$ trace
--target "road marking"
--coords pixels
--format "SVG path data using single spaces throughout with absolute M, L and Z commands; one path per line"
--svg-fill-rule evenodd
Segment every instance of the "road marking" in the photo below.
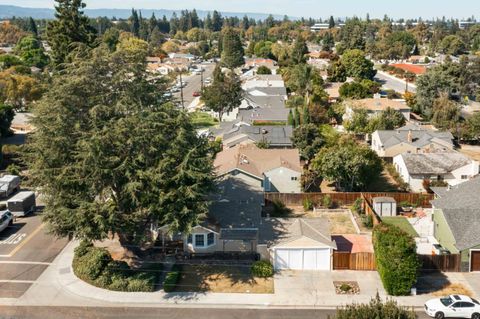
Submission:
M 45 265 L 47 266 L 52 264 L 50 262 L 46 262 L 28 261 L 0 261 L 0 264 L 17 264 L 34 265 Z
M 22 242 L 11 251 L 10 254 L 6 255 L 0 255 L 0 257 L 4 257 L 9 258 L 13 256 L 25 245 L 44 227 L 44 224 L 41 224 Z
M 9 237 L 5 239 L 0 241 L 0 245 L 15 245 L 21 242 L 27 235 L 26 233 L 20 233 L 18 234 L 13 234 L 9 236 Z

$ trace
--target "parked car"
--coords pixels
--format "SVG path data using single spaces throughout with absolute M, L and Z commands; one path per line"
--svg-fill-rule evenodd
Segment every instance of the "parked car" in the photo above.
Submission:
M 4 211 L 0 212 L 0 232 L 1 232 L 7 228 L 9 226 L 13 224 L 13 220 L 14 218 L 10 211 L 6 210 L 8 211 Z
M 207 84 L 208 84 L 212 82 L 212 80 L 209 76 L 209 78 L 207 78 L 203 81 Z
M 463 318 L 480 319 L 480 303 L 476 300 L 467 296 L 463 295 L 451 295 L 446 297 L 433 299 L 426 302 L 424 307 L 427 314 L 431 317 L 436 319 L 453 318 Z
M 6 175 L 0 178 L 0 196 L 3 197 L 7 197 L 11 194 L 20 189 L 20 177 L 15 175 Z
M 201 96 L 201 92 L 197 91 L 196 90 L 193 94 L 193 97 L 200 97 Z
M 7 209 L 16 217 L 21 216 L 25 216 L 30 213 L 35 211 L 36 208 L 35 193 L 31 191 L 23 191 L 18 193 L 7 201 Z
M 174 86 L 169 90 L 173 93 L 175 93 L 180 92 L 180 88 L 178 86 Z

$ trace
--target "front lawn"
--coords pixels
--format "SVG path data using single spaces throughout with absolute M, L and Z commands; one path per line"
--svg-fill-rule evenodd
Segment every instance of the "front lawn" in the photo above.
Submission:
M 400 217 L 381 217 L 383 223 L 390 224 L 398 227 L 407 233 L 414 237 L 418 237 L 418 234 L 413 227 L 409 222 L 407 218 L 399 216 Z
M 182 265 L 180 268 L 181 276 L 174 290 L 175 292 L 203 292 L 228 293 L 274 293 L 274 285 L 273 278 L 261 278 L 253 277 L 251 273 L 250 266 L 238 265 L 226 265 L 222 266 L 202 265 Z
M 218 120 L 214 118 L 209 114 L 204 112 L 201 112 L 197 111 L 197 112 L 190 113 L 190 116 L 193 124 L 196 129 L 212 127 L 218 124 Z

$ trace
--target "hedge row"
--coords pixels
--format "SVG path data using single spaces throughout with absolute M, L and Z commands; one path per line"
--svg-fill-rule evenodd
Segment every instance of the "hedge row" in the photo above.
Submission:
M 149 265 L 147 269 L 132 269 L 126 262 L 120 261 L 114 261 L 106 249 L 95 247 L 88 243 L 81 243 L 75 250 L 74 259 L 72 264 L 75 275 L 81 279 L 97 287 L 115 291 L 134 292 L 151 292 L 155 290 L 155 286 L 158 281 L 162 265 L 158 264 L 153 266 Z
M 331 319 L 369 319 L 373 318 L 392 319 L 415 319 L 416 315 L 413 309 L 408 309 L 405 307 L 399 306 L 395 300 L 389 300 L 383 302 L 378 295 L 367 304 L 354 303 L 337 309 L 336 315 Z
M 163 284 L 163 288 L 165 292 L 172 292 L 176 286 L 179 280 L 181 272 L 177 266 L 174 266 L 171 271 L 167 273 Z
M 389 294 L 394 296 L 409 295 L 411 292 L 411 288 L 415 285 L 420 264 L 416 251 L 416 244 L 412 236 L 395 226 L 382 223 L 374 227 L 373 236 L 373 241 L 376 259 L 377 268 L 385 289 Z

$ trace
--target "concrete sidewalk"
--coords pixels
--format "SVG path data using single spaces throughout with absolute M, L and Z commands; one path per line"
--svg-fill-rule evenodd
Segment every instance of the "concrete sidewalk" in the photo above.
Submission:
M 215 307 L 219 308 L 233 306 L 244 308 L 320 308 L 331 309 L 354 302 L 361 303 L 366 303 L 378 293 L 383 299 L 387 298 L 377 272 L 347 271 L 319 272 L 286 272 L 275 275 L 275 293 L 271 294 L 210 293 L 167 293 L 160 291 L 149 293 L 133 293 L 109 291 L 92 286 L 78 279 L 73 273 L 71 266 L 74 250 L 78 243 L 70 242 L 49 267 L 38 279 L 36 283 L 19 299 L 0 299 L 0 304 L 11 305 L 66 306 L 106 306 L 169 307 L 175 306 L 184 307 Z M 361 295 L 337 295 L 334 290 L 333 281 L 355 281 L 360 285 Z M 432 297 L 428 295 L 394 298 L 402 305 L 416 307 L 423 307 L 424 302 Z

